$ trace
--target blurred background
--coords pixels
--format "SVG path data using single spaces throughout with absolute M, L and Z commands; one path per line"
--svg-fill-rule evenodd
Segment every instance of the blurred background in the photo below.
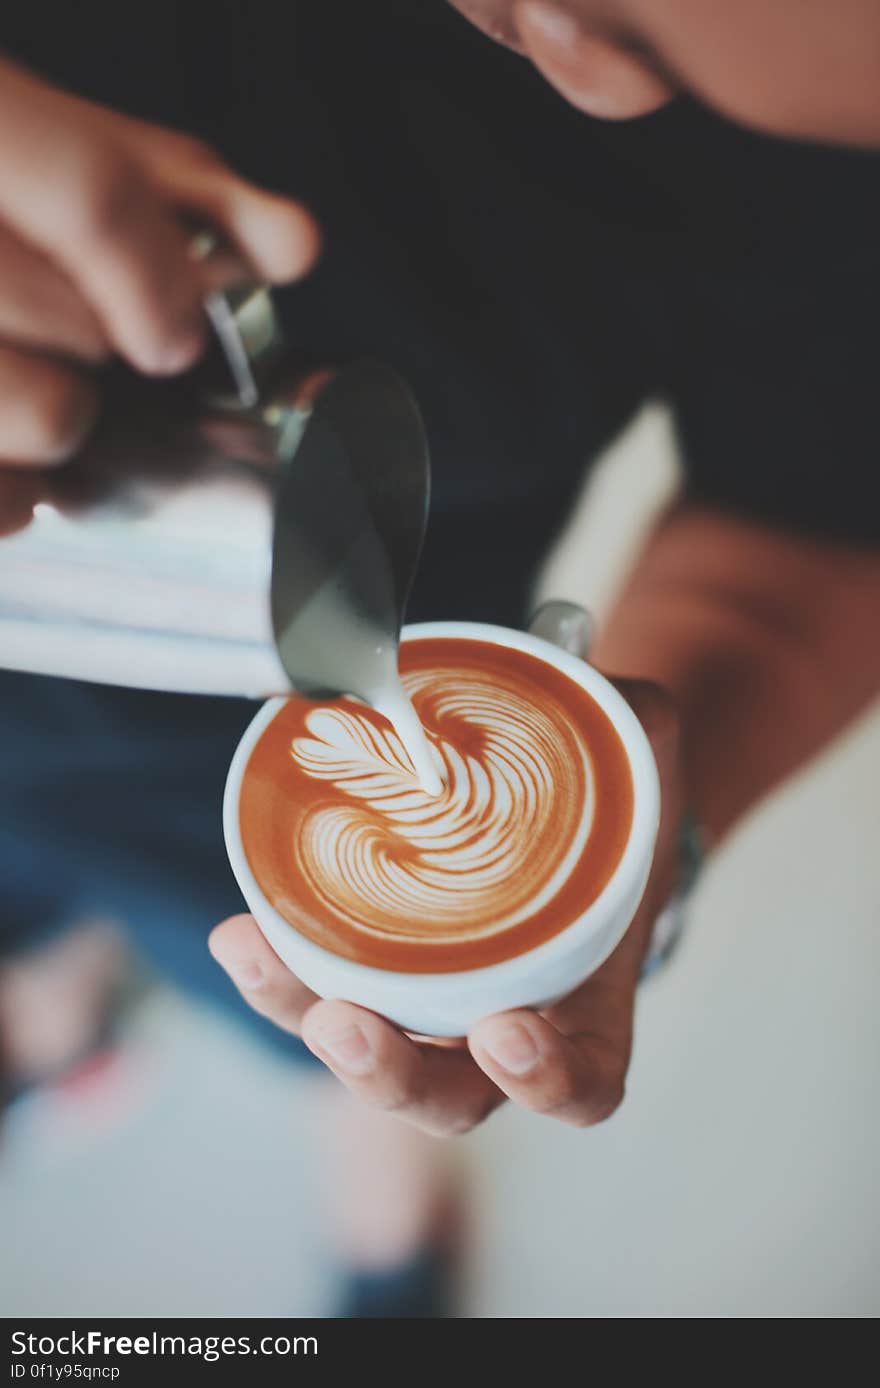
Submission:
M 871 1317 L 880 1312 L 880 1218 L 875 1188 L 880 1146 L 877 1066 L 880 1025 L 875 982 L 880 962 L 880 865 L 877 858 L 876 786 L 880 769 L 880 717 L 875 713 L 750 818 L 703 875 L 684 943 L 666 970 L 643 986 L 628 1095 L 621 1112 L 599 1129 L 581 1133 L 508 1109 L 449 1150 L 469 1178 L 464 1315 L 485 1317 Z M 128 1007 L 120 1044 L 50 1086 L 23 1095 L 8 1110 L 0 1130 L 0 1305 L 5 1315 L 259 1316 L 327 1314 L 334 1293 L 320 1229 L 320 1176 L 313 1131 L 315 1075 L 272 1054 L 219 1013 L 149 979 Z M 542 592 L 604 608 L 646 524 L 676 485 L 676 466 L 664 411 L 650 406 L 602 460 L 542 579 Z

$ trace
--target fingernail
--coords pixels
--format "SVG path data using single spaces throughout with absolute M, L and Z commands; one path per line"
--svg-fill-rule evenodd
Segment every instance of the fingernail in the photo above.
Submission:
M 533 1038 L 525 1027 L 519 1024 L 512 1024 L 494 1036 L 490 1042 L 483 1042 L 484 1048 L 500 1067 L 518 1077 L 525 1076 L 535 1067 L 539 1059 L 539 1053 Z
M 333 1063 L 336 1067 L 353 1076 L 364 1076 L 373 1069 L 373 1057 L 367 1040 L 359 1025 L 350 1025 L 336 1030 L 318 1031 L 315 1038 L 316 1043 L 320 1049 Z
M 265 981 L 265 975 L 261 966 L 254 962 L 237 962 L 226 966 L 228 973 L 237 986 L 248 991 L 252 991 L 261 987 Z
M 525 20 L 527 27 L 537 32 L 540 37 L 550 45 L 568 49 L 576 44 L 582 32 L 577 20 L 568 13 L 554 4 L 541 0 L 528 0 L 528 3 L 522 4 L 518 13 L 520 20 Z

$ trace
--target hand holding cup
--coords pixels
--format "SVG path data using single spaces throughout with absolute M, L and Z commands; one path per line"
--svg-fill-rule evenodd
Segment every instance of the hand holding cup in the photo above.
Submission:
M 615 728 L 623 726 L 627 754 L 637 776 L 635 805 L 647 816 L 636 833 L 638 847 L 617 886 L 628 876 L 633 894 L 627 911 L 620 896 L 613 934 L 585 965 L 584 949 L 596 948 L 598 921 L 613 914 L 614 893 L 597 895 L 599 910 L 590 918 L 588 910 L 538 947 L 478 969 L 441 974 L 396 973 L 397 994 L 413 1005 L 438 983 L 444 1006 L 455 996 L 469 1006 L 469 981 L 480 983 L 485 1006 L 467 1022 L 467 1044 L 429 1042 L 407 1033 L 423 1028 L 395 1026 L 379 1013 L 390 1010 L 377 998 L 369 1008 L 335 998 L 346 994 L 319 981 L 324 1002 L 282 963 L 277 951 L 290 937 L 263 935 L 250 917 L 236 917 L 216 929 L 210 947 L 252 1006 L 287 1030 L 300 1034 L 313 1051 L 356 1093 L 370 1103 L 396 1111 L 433 1133 L 465 1132 L 506 1098 L 580 1126 L 598 1121 L 613 1111 L 622 1094 L 630 1047 L 635 990 L 654 918 L 666 903 L 673 884 L 679 784 L 677 722 L 669 700 L 655 687 L 629 684 L 623 691 L 628 707 L 596 672 L 550 648 L 542 655 L 574 672 L 613 709 Z M 569 987 L 550 984 L 533 965 L 547 945 L 567 958 Z M 652 865 L 657 806 L 655 761 L 663 788 L 664 812 Z M 493 983 L 521 991 L 506 995 L 490 991 Z M 533 639 L 509 632 L 505 640 L 519 639 L 527 648 Z M 650 872 L 641 905 L 635 910 L 648 868 Z M 634 865 L 641 854 L 641 879 L 636 883 Z

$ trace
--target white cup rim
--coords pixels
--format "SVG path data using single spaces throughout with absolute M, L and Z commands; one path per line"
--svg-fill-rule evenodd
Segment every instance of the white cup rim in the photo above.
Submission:
M 296 949 L 302 960 L 332 961 L 340 971 L 367 984 L 406 980 L 413 988 L 435 986 L 455 980 L 494 987 L 517 975 L 561 961 L 570 953 L 573 942 L 601 936 L 605 925 L 631 894 L 633 880 L 644 879 L 646 858 L 650 862 L 660 817 L 660 786 L 655 762 L 647 736 L 632 709 L 616 688 L 587 662 L 534 635 L 493 624 L 445 620 L 406 625 L 401 633 L 404 642 L 433 638 L 469 639 L 523 651 L 563 672 L 587 692 L 611 720 L 624 745 L 633 780 L 633 814 L 628 839 L 617 866 L 601 892 L 580 915 L 543 943 L 499 962 L 465 970 L 446 970 L 432 973 L 376 968 L 326 949 L 297 930 L 264 895 L 246 857 L 240 831 L 239 799 L 244 770 L 260 736 L 290 696 L 268 699 L 249 724 L 238 745 L 229 768 L 223 800 L 223 828 L 230 863 L 245 900 L 260 925 L 296 936 Z M 620 936 L 611 940 L 604 957 L 618 944 Z M 594 968 L 603 962 L 603 955 L 597 955 Z

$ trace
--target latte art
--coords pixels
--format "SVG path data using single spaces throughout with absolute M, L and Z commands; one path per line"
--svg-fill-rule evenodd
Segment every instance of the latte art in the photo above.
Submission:
M 593 797 L 589 759 L 582 737 L 566 718 L 531 706 L 476 673 L 457 678 L 451 690 L 442 670 L 409 677 L 404 683 L 428 731 L 447 730 L 433 739 L 443 765 L 444 790 L 439 797 L 428 797 L 414 780 L 404 749 L 391 729 L 378 728 L 357 708 L 317 709 L 305 718 L 310 736 L 293 740 L 292 758 L 308 776 L 332 783 L 343 802 L 315 808 L 303 818 L 294 847 L 297 870 L 332 911 L 345 919 L 353 930 L 427 937 L 436 942 L 504 930 L 538 910 L 562 886 L 588 839 Z
M 396 733 L 376 711 L 346 698 L 319 705 L 297 698 L 289 700 L 261 737 L 246 771 L 241 800 L 242 838 L 255 875 L 279 911 L 301 931 L 332 950 L 380 967 L 431 970 L 471 967 L 513 955 L 564 928 L 604 886 L 623 850 L 631 817 L 632 788 L 624 749 L 607 717 L 577 684 L 525 653 L 467 640 L 427 639 L 404 648 L 401 664 L 404 685 L 427 735 L 445 784 L 439 797 L 426 794 Z

